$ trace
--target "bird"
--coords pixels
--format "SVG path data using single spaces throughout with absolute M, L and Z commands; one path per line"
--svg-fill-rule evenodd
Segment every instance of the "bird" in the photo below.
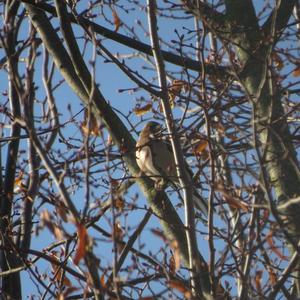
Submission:
M 181 186 L 177 174 L 176 165 L 171 145 L 167 140 L 163 139 L 163 128 L 161 124 L 154 121 L 149 121 L 144 127 L 140 133 L 136 146 L 136 161 L 141 171 L 155 183 L 155 187 L 161 189 L 168 185 L 172 185 L 180 188 Z M 207 201 L 200 196 L 193 184 L 193 174 L 186 161 L 184 167 L 185 167 L 193 190 L 193 200 L 196 208 L 202 212 L 207 218 L 208 212 L 208 206 Z

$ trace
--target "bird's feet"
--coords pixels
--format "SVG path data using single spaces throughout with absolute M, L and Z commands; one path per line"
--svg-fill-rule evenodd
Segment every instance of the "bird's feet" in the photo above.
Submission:
M 165 189 L 166 183 L 164 179 L 162 178 L 160 179 L 155 181 L 154 185 L 156 190 L 160 191 Z

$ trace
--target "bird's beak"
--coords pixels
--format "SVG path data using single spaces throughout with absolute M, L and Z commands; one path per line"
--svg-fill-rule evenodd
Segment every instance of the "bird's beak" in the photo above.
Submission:
M 163 135 L 165 131 L 165 128 L 164 128 L 160 125 L 155 128 L 155 132 L 154 132 L 150 135 L 152 135 L 152 138 L 161 138 Z

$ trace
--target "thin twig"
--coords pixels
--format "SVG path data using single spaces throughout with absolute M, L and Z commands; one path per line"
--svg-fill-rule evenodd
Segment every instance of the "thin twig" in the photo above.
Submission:
M 195 232 L 194 207 L 192 199 L 192 190 L 187 188 L 188 184 L 187 175 L 184 166 L 184 160 L 179 141 L 177 136 L 169 100 L 167 83 L 163 57 L 160 49 L 158 33 L 157 32 L 156 7 L 156 0 L 147 0 L 149 29 L 152 48 L 154 60 L 155 60 L 159 84 L 162 93 L 161 100 L 164 115 L 166 119 L 166 124 L 171 143 L 175 161 L 177 168 L 177 173 L 180 184 L 183 188 L 183 195 L 185 211 L 185 217 L 186 233 L 188 245 L 190 277 L 191 280 L 192 292 L 194 296 L 201 294 L 201 289 L 199 281 L 196 279 L 197 269 L 201 272 L 198 268 L 196 260 L 198 250 Z

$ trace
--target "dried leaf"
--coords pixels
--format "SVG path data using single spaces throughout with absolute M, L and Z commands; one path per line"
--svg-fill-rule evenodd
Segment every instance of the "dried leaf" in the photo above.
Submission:
M 300 66 L 297 66 L 294 70 L 292 74 L 293 74 L 294 77 L 299 77 L 300 75 Z
M 52 218 L 52 217 L 49 212 L 48 210 L 43 210 L 42 212 L 41 210 L 40 217 L 41 225 L 42 227 L 46 226 L 52 234 L 53 232 L 54 234 L 54 224 Z
M 108 134 L 106 143 L 107 147 L 109 147 L 113 145 L 114 143 L 112 138 L 110 134 Z
M 117 32 L 122 24 L 122 23 L 116 11 L 114 9 L 112 10 L 113 22 L 115 26 L 115 31 Z
M 263 271 L 261 270 L 257 270 L 255 276 L 255 281 L 256 289 L 259 291 L 261 291 L 261 280 L 263 273 Z
M 64 234 L 62 230 L 58 225 L 54 223 L 53 219 L 48 210 L 43 210 L 40 214 L 41 226 L 46 226 L 50 232 L 54 235 L 57 240 L 61 240 L 64 239 Z
M 229 205 L 234 208 L 241 209 L 246 212 L 250 209 L 249 208 L 248 205 L 240 200 L 239 198 L 235 197 L 228 196 L 223 195 L 224 197 L 224 198 Z
M 98 136 L 102 133 L 101 132 L 99 128 L 99 125 L 96 118 L 93 113 L 90 113 L 90 116 L 88 116 L 88 111 L 86 108 L 84 111 L 84 120 L 81 124 L 81 128 L 84 135 L 91 135 Z M 89 118 L 89 123 L 88 121 Z
M 273 231 L 271 230 L 268 234 L 266 238 L 266 240 L 269 245 L 271 249 L 280 259 L 288 261 L 290 259 L 286 256 L 284 256 L 275 244 L 273 238 Z
M 114 237 L 116 241 L 121 242 L 123 241 L 124 233 L 119 221 L 117 221 L 114 225 L 114 230 L 113 228 L 114 233 Z M 123 243 L 117 243 L 117 249 L 118 253 L 121 253 L 125 246 L 125 244 Z
M 61 229 L 60 227 L 55 224 L 54 225 L 54 232 L 53 230 L 54 236 L 55 236 L 57 240 L 62 240 L 64 239 L 64 235 L 62 230 Z
M 15 180 L 15 183 L 16 185 L 20 185 L 21 181 L 22 183 L 23 176 L 23 172 L 20 172 L 18 176 Z
M 172 103 L 174 106 L 174 99 L 180 94 L 182 90 L 185 92 L 187 91 L 188 87 L 188 83 L 186 81 L 180 80 L 174 80 L 171 86 L 169 86 L 168 91 L 170 103 Z
M 171 247 L 173 250 L 173 254 L 172 256 L 174 260 L 174 271 L 176 272 L 178 269 L 179 271 L 181 259 L 179 245 L 177 240 L 173 240 L 171 243 Z
M 273 54 L 272 52 L 272 57 L 273 63 L 276 69 L 280 71 L 283 67 L 284 65 L 282 60 L 279 54 L 274 52 Z
M 233 192 L 226 190 L 226 189 L 222 183 L 217 183 L 219 184 L 216 184 L 215 190 L 223 194 L 223 198 L 227 203 L 227 204 L 233 208 L 240 209 L 241 209 L 246 212 L 250 211 L 249 210 L 249 207 L 247 203 L 243 202 L 240 198 L 233 194 Z
M 64 300 L 65 298 L 63 294 L 61 293 L 58 294 L 56 299 L 59 300 Z
M 115 201 L 114 203 L 115 207 L 122 211 L 123 210 L 125 206 L 125 202 L 123 198 L 121 197 L 119 197 L 114 200 Z
M 213 125 L 214 128 L 218 130 L 217 131 L 221 134 L 224 134 L 226 130 L 225 126 L 223 126 L 221 122 L 214 122 Z
M 104 274 L 102 274 L 100 280 L 101 287 L 104 288 L 106 287 L 105 278 Z
M 201 141 L 196 145 L 194 149 L 194 153 L 199 155 L 200 153 L 200 155 L 205 151 L 208 144 L 208 141 L 204 140 Z
M 184 285 L 184 283 L 178 280 L 172 280 L 168 281 L 169 288 L 173 288 L 177 290 L 181 293 L 183 294 L 186 299 L 191 299 L 192 295 L 188 288 Z
M 149 103 L 144 106 L 140 107 L 136 107 L 133 111 L 137 116 L 141 116 L 149 112 L 152 108 L 152 103 Z
M 40 220 L 43 222 L 49 222 L 51 221 L 51 217 L 49 211 L 45 209 L 46 210 L 43 210 L 40 214 Z
M 77 266 L 78 265 L 81 259 L 85 256 L 88 245 L 88 236 L 87 231 L 84 225 L 78 222 L 77 227 L 78 243 L 78 247 L 74 258 L 74 262 Z
M 114 235 L 117 240 L 121 241 L 124 235 L 124 233 L 119 221 L 117 221 L 114 226 Z
M 23 177 L 24 173 L 22 172 L 20 172 L 17 178 L 16 178 L 14 182 L 15 186 L 14 191 L 15 193 L 22 192 L 26 192 L 27 190 L 27 188 L 24 182 Z
M 120 185 L 119 180 L 115 179 L 111 177 L 110 179 L 110 183 L 112 188 L 114 192 L 117 190 Z
M 276 284 L 277 280 L 277 276 L 274 271 L 273 268 L 269 267 L 267 268 L 268 270 L 269 276 L 269 280 L 272 286 L 274 286 Z
M 235 134 L 226 134 L 226 135 L 230 140 L 234 141 L 238 141 L 239 139 L 239 137 Z
M 173 254 L 170 258 L 169 263 L 169 270 L 170 274 L 174 276 L 176 272 L 175 261 Z

